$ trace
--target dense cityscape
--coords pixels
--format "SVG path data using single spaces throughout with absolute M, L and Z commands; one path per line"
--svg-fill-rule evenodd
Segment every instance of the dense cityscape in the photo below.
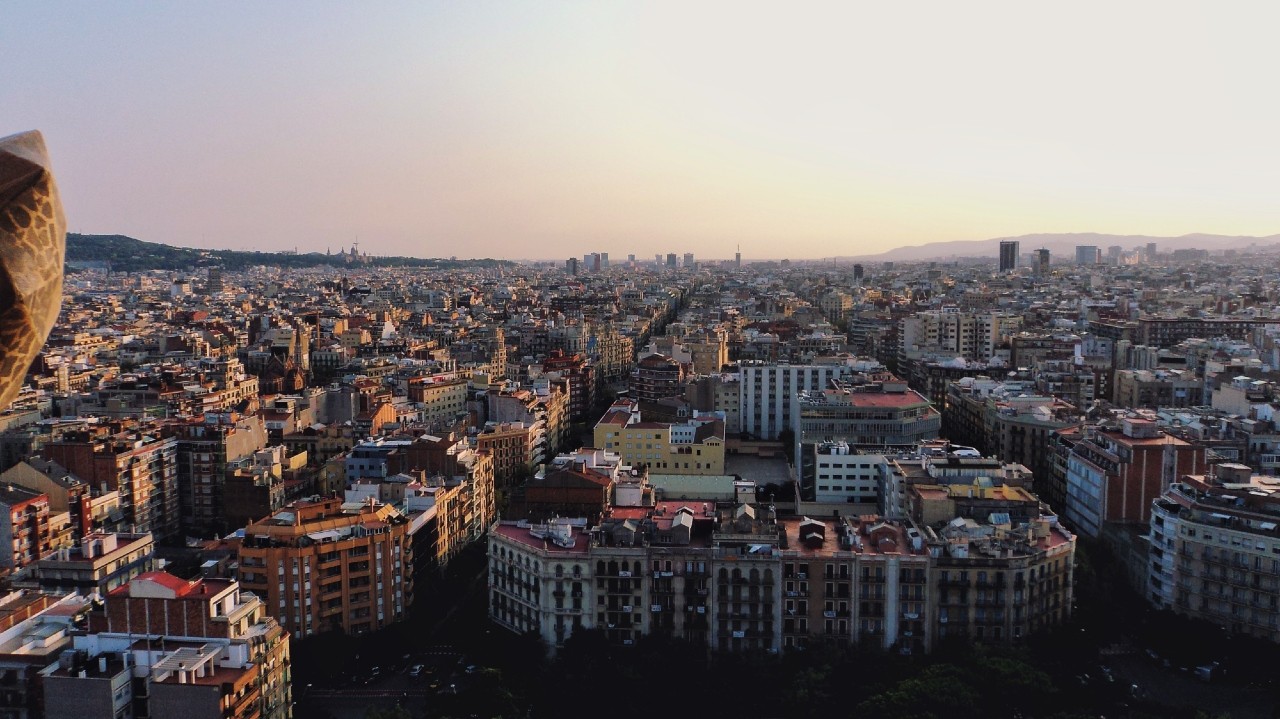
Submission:
M 1277 3 L 798 2 L 96 2 L 44 0 L 0 5 L 5 66 L 0 91 L 0 719 L 553 719 L 580 714 L 639 719 L 658 713 L 769 719 L 1280 719 L 1280 181 L 1272 86 Z
M 924 717 L 944 689 L 900 684 L 955 680 L 971 688 L 1018 667 L 1020 698 L 974 700 L 981 716 L 1196 716 L 1272 716 L 1277 696 L 1260 665 L 1280 641 L 1280 437 L 1274 415 L 1280 383 L 1279 256 L 1265 249 L 1216 251 L 1081 246 L 1067 259 L 1006 241 L 996 257 L 914 263 L 700 260 L 690 253 L 429 269 L 379 266 L 353 246 L 316 268 L 227 270 L 211 258 L 181 270 L 113 271 L 108 262 L 69 260 L 62 313 L 16 402 L 0 416 L 0 559 L 7 593 L 0 601 L 0 714 L 16 717 L 538 716 L 555 712 L 557 700 L 525 684 L 544 671 L 605 700 L 593 662 L 654 673 L 654 662 L 692 663 L 716 692 L 753 673 L 861 671 L 845 708 Z M 754 705 L 765 715 L 815 715 L 833 699 L 827 686 L 779 705 Z M 942 676 L 980 666 L 984 680 Z

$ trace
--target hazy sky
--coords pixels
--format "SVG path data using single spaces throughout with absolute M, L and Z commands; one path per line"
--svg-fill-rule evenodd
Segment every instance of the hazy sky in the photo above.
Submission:
M 739 242 L 746 257 L 815 257 L 873 252 L 904 244 L 1041 232 L 1272 234 L 1280 231 L 1280 116 L 1274 34 L 1280 14 L 1277 3 L 1073 2 L 661 3 L 327 2 L 93 2 L 0 4 L 0 135 L 36 127 L 46 133 L 73 232 L 124 234 L 177 245 L 334 251 L 358 236 L 363 250 L 378 254 L 560 258 L 595 250 L 622 255 L 693 251 L 701 257 L 730 257 Z

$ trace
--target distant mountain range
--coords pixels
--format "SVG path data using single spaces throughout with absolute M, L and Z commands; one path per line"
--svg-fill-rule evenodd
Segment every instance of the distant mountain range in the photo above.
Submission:
M 257 252 L 230 250 L 212 250 L 176 247 L 163 244 L 143 241 L 123 235 L 91 235 L 68 232 L 66 258 L 68 270 L 96 266 L 108 266 L 115 271 L 175 270 L 180 271 L 215 265 L 233 271 L 255 266 L 273 266 L 291 268 L 305 268 L 329 265 L 343 267 L 348 265 L 343 256 L 312 253 Z M 367 257 L 357 266 L 445 268 L 468 267 L 486 267 L 511 264 L 504 260 L 459 260 L 400 257 Z
M 1020 242 L 1019 252 L 1025 253 L 1042 248 L 1049 249 L 1053 258 L 1073 257 L 1077 245 L 1096 245 L 1105 252 L 1108 247 L 1117 245 L 1128 250 L 1154 242 L 1161 253 L 1179 249 L 1203 249 L 1207 250 L 1246 249 L 1252 244 L 1260 247 L 1280 244 L 1280 234 L 1262 237 L 1203 234 L 1191 234 L 1174 237 L 1135 235 L 1118 235 L 1095 233 L 1043 233 L 972 241 L 948 241 L 900 247 L 878 254 L 843 256 L 837 260 L 888 261 L 916 261 L 985 256 L 998 257 L 1000 241 L 1012 240 Z

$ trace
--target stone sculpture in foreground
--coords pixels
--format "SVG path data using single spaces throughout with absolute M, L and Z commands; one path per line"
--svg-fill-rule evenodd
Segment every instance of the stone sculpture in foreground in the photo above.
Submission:
M 61 304 L 65 245 L 65 218 L 42 136 L 37 130 L 0 138 L 0 409 L 7 407 L 21 390 L 28 368 L 42 347 L 58 316 Z

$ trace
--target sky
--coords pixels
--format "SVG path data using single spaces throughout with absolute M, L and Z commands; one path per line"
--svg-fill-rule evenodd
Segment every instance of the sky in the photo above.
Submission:
M 36 128 L 45 133 L 72 232 L 121 234 L 180 246 L 334 252 L 356 241 L 369 254 L 554 259 L 601 251 L 618 256 L 690 251 L 706 259 L 731 257 L 739 244 L 745 258 L 811 258 L 872 253 L 903 245 L 1048 232 L 1269 235 L 1280 232 L 1280 93 L 1276 93 L 1274 37 L 1280 5 L 1269 2 L 842 2 L 838 3 L 670 2 L 91 2 L 0 4 L 0 135 Z

